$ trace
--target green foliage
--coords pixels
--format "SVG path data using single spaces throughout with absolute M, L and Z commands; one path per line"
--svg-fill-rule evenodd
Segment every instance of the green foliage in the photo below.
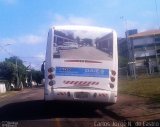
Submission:
M 28 82 L 32 81 L 31 80 L 38 82 L 36 83 L 41 83 L 41 81 L 43 78 L 43 74 L 39 71 L 33 69 L 30 71 L 26 72 L 27 68 L 28 67 L 24 67 L 26 66 L 24 65 L 22 60 L 15 56 L 12 57 L 4 59 L 6 60 L 2 62 L 0 62 L 0 78 L 9 81 L 9 83 L 14 82 L 14 83 L 16 87 L 17 88 L 21 87 L 20 85 L 21 81 L 24 85 L 26 78 L 27 77 L 28 78 Z M 18 73 L 18 78 L 19 84 L 17 84 L 17 75 Z M 32 79 L 31 78 L 32 76 Z
M 20 81 L 24 82 L 25 80 L 26 71 L 26 67 L 24 65 L 22 60 L 15 56 L 12 57 L 4 59 L 6 60 L 4 61 L 14 64 L 16 67 L 16 62 L 17 64 L 18 76 Z
M 20 66 L 24 66 L 23 63 L 23 61 L 16 56 L 11 56 L 13 57 L 7 58 L 5 60 L 6 62 L 10 62 L 14 64 L 16 64 L 16 60 L 17 61 L 17 65 Z
M 41 71 L 33 70 L 31 70 L 32 76 L 32 80 L 33 80 L 40 84 L 43 78 L 43 75 Z
M 0 63 L 0 77 L 2 77 L 10 82 L 16 82 L 17 78 L 16 79 L 16 75 L 18 72 L 19 81 L 20 81 L 24 82 L 25 80 L 26 72 L 26 68 L 23 64 L 23 61 L 17 57 L 16 56 L 12 56 L 14 57 L 6 58 L 5 61 Z
M 5 61 L 3 62 L 1 62 L 0 65 L 0 77 L 4 79 L 9 81 L 10 82 L 14 81 L 16 78 L 16 67 L 13 63 Z

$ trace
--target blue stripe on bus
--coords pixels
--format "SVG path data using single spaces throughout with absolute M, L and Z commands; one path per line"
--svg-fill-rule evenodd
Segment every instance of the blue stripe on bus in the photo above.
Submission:
M 105 78 L 109 78 L 109 69 L 105 69 L 93 68 L 83 68 L 67 67 L 56 67 L 56 76 L 74 76 L 89 77 L 96 77 Z

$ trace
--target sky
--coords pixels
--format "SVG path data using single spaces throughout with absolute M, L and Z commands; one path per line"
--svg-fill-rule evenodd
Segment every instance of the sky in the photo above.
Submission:
M 35 69 L 39 69 L 41 65 L 45 58 L 46 46 L 47 38 L 47 34 L 50 27 L 56 25 L 83 25 L 96 26 L 110 28 L 115 29 L 119 37 L 124 37 L 125 30 L 134 29 L 138 29 L 138 32 L 140 32 L 152 29 L 156 29 L 160 28 L 160 0 L 0 0 L 0 61 L 2 61 L 6 58 L 8 58 L 11 56 L 17 56 L 23 60 L 25 65 L 30 65 Z

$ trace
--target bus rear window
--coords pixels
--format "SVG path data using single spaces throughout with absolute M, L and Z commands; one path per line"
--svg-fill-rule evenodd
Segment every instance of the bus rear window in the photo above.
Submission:
M 55 30 L 54 33 L 53 55 L 54 58 L 73 59 L 80 59 L 99 60 L 112 60 L 113 58 L 113 33 L 99 32 L 94 31 L 78 30 Z

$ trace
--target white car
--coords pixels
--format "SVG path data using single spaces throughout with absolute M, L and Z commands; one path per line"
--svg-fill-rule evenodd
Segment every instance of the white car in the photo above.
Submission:
M 63 45 L 59 45 L 58 48 L 58 50 L 64 50 L 73 49 L 77 49 L 79 47 L 77 43 L 73 42 L 64 42 Z
M 79 48 L 78 44 L 77 43 L 73 43 L 69 46 L 73 49 L 75 49 Z
M 65 50 L 70 49 L 70 46 L 69 45 L 64 43 L 63 45 L 58 45 L 58 50 Z

